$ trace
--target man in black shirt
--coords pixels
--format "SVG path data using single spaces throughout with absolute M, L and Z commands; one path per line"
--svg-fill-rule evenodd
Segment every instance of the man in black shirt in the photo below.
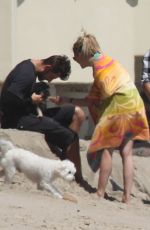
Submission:
M 53 108 L 47 109 L 42 117 L 38 117 L 36 108 L 43 100 L 42 95 L 37 94 L 32 91 L 34 85 L 38 77 L 38 81 L 46 80 L 50 82 L 54 79 L 59 78 L 63 80 L 67 79 L 69 77 L 71 70 L 70 61 L 67 56 L 55 55 L 45 59 L 41 59 L 25 60 L 20 63 L 10 72 L 5 81 L 2 88 L 0 103 L 1 109 L 3 115 L 1 121 L 1 128 L 15 128 L 21 130 L 27 130 L 39 132 L 45 134 L 45 138 L 49 145 L 57 146 L 62 150 L 64 158 L 67 158 L 74 162 L 77 170 L 76 177 L 76 182 L 82 183 L 81 160 L 80 161 L 78 131 L 84 119 L 84 113 L 81 108 L 78 107 L 71 104 L 68 104 Z

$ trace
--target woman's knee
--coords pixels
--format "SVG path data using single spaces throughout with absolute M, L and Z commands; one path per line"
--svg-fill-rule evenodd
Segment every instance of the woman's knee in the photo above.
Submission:
M 120 154 L 122 158 L 126 158 L 130 156 L 132 156 L 133 152 L 133 140 L 130 140 L 122 144 L 122 146 L 120 148 Z

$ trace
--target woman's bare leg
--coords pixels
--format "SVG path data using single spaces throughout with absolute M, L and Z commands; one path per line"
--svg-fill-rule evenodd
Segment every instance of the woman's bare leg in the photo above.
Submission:
M 122 202 L 129 204 L 130 202 L 130 197 L 131 191 L 133 180 L 133 154 L 132 156 L 133 150 L 133 142 L 134 141 L 130 140 L 129 141 L 122 145 L 122 146 L 120 150 L 120 154 L 122 158 L 123 168 L 123 177 L 124 187 L 124 191 L 122 199 Z
M 102 154 L 100 165 L 99 179 L 98 184 L 98 188 L 97 192 L 98 196 L 103 197 L 104 197 L 105 193 L 105 191 L 108 181 L 108 179 L 111 173 L 112 169 L 112 154 L 109 150 L 105 149 Z

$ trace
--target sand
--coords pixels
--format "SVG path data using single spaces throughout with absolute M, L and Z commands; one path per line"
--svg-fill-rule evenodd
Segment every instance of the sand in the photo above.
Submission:
M 74 230 L 142 230 L 150 230 L 150 216 L 150 157 L 147 155 L 143 157 L 140 150 L 137 155 L 134 155 L 134 180 L 131 204 L 129 207 L 121 202 L 122 192 L 122 169 L 121 160 L 118 152 L 114 153 L 113 160 L 113 170 L 107 189 L 108 194 L 113 198 L 112 201 L 103 199 L 99 199 L 95 193 L 89 193 L 74 182 L 68 183 L 59 178 L 55 183 L 57 187 L 61 190 L 72 195 L 76 198 L 77 202 L 59 199 L 54 198 L 50 193 L 43 191 L 37 190 L 36 185 L 30 181 L 21 173 L 17 173 L 12 184 L 8 185 L 4 184 L 4 178 L 0 177 L 0 230 L 32 230 L 36 229 L 45 230 L 65 230 L 69 229 Z M 31 132 L 12 130 L 0 130 L 0 137 L 11 140 L 15 144 L 20 147 L 30 150 L 37 154 L 51 158 L 56 158 L 47 145 L 42 134 Z M 80 145 L 83 175 L 90 185 L 96 188 L 97 185 L 98 173 L 94 174 L 89 167 L 86 160 L 86 152 L 90 141 L 80 140 Z M 150 152 L 147 147 L 147 152 Z

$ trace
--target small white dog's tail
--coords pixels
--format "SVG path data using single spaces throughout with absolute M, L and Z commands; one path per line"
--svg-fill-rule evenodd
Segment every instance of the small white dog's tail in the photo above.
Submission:
M 3 155 L 4 154 L 9 150 L 15 148 L 15 147 L 10 141 L 2 139 L 0 139 L 0 151 Z

